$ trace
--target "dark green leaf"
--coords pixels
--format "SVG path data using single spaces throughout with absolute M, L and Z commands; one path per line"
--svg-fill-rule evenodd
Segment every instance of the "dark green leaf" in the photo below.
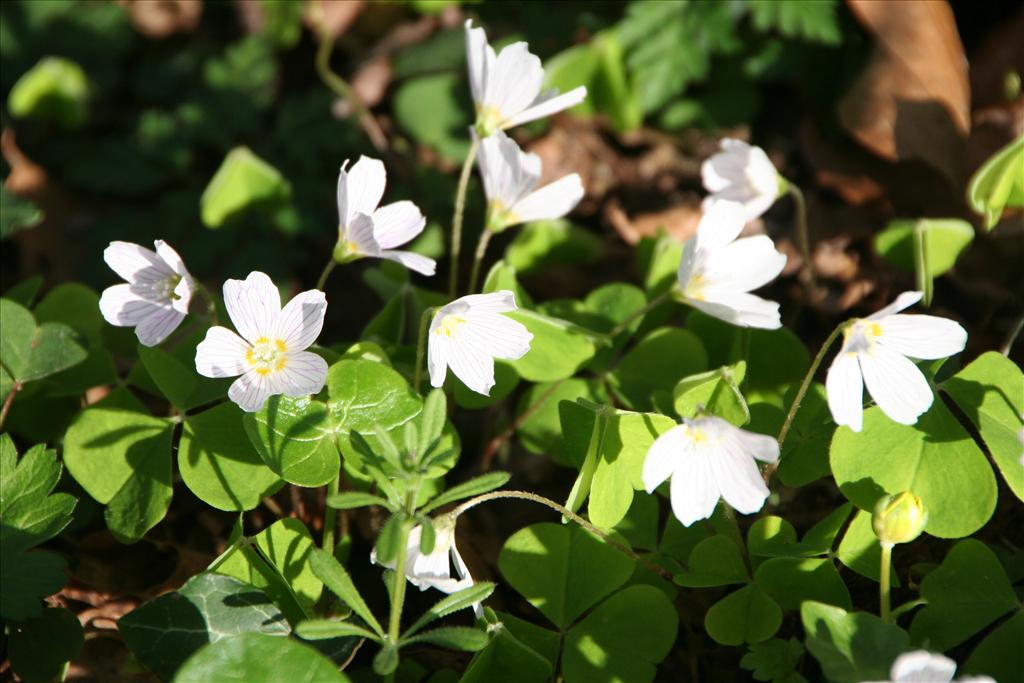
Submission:
M 683 378 L 706 370 L 708 366 L 707 355 L 698 337 L 687 330 L 672 328 L 660 328 L 650 333 L 625 355 L 608 377 L 611 388 L 627 407 L 639 410 L 653 410 L 652 394 L 659 391 L 671 393 L 676 384 Z
M 750 584 L 730 594 L 713 605 L 706 614 L 704 623 L 707 633 L 717 642 L 724 645 L 736 645 L 757 643 L 771 638 L 778 630 L 782 622 L 782 612 L 778 605 L 756 584 Z
M 318 549 L 314 549 L 311 556 L 310 565 L 315 575 L 357 615 L 379 635 L 383 638 L 384 632 L 380 625 L 361 596 L 344 567 L 328 552 Z
M 675 575 L 674 580 L 677 584 L 688 587 L 704 587 L 748 583 L 751 579 L 739 549 L 733 541 L 721 535 L 716 535 L 699 542 L 689 555 L 688 571 Z
M 344 683 L 349 680 L 344 674 L 339 673 L 335 664 L 311 647 L 291 639 L 260 633 L 244 633 L 235 637 L 225 638 L 207 645 L 191 656 L 178 671 L 172 683 L 205 683 L 234 680 L 253 683 Z
M 66 608 L 46 608 L 39 617 L 21 622 L 10 622 L 9 627 L 8 653 L 12 670 L 26 683 L 45 683 L 58 678 L 67 662 L 78 656 L 84 644 L 84 632 L 75 614 Z
M 343 637 L 351 637 L 366 638 L 377 642 L 381 640 L 378 635 L 365 628 L 349 622 L 324 619 L 312 619 L 299 623 L 295 630 L 296 634 L 306 640 L 322 640 Z
M 329 496 L 326 502 L 328 506 L 335 509 L 344 510 L 376 505 L 390 509 L 390 503 L 385 499 L 375 495 L 358 491 L 347 491 Z
M 300 486 L 313 487 L 321 486 L 336 478 L 340 467 L 339 456 L 330 427 L 328 410 L 325 404 L 306 397 L 292 398 L 283 395 L 270 397 L 259 412 L 245 414 L 243 424 L 250 441 L 268 467 L 286 481 Z
M 889 680 L 890 666 L 897 656 L 909 649 L 910 639 L 906 632 L 897 626 L 885 623 L 874 615 L 863 613 L 849 613 L 841 608 L 809 600 L 801 606 L 801 616 L 806 634 L 806 647 L 819 662 L 826 677 L 837 683 L 857 683 L 867 680 Z
M 456 627 L 443 627 L 424 632 L 402 641 L 402 645 L 425 642 L 449 649 L 473 652 L 481 650 L 487 645 L 488 639 L 486 632 L 475 628 L 454 626 Z
M 451 594 L 437 602 L 428 610 L 411 626 L 405 632 L 402 637 L 406 639 L 414 634 L 422 628 L 435 620 L 471 606 L 475 603 L 479 603 L 489 597 L 494 590 L 496 584 L 489 582 L 478 582 L 471 586 Z

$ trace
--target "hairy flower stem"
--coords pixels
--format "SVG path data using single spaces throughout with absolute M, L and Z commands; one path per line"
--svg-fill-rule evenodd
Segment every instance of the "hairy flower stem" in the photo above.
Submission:
M 631 313 L 604 336 L 612 339 L 628 328 L 631 323 L 638 318 L 646 314 L 661 304 L 670 299 L 673 289 L 671 288 L 650 299 L 647 304 Z
M 435 309 L 432 307 L 427 307 L 423 312 L 421 316 L 419 328 L 413 387 L 416 392 L 420 393 L 420 387 L 423 371 L 424 358 L 426 353 L 428 328 Z
M 324 550 L 332 555 L 334 554 L 335 546 L 335 530 L 339 511 L 331 507 L 327 503 L 331 497 L 339 492 L 341 472 L 340 471 L 332 481 L 328 483 L 327 494 L 325 504 L 322 545 Z
M 892 623 L 890 596 L 890 586 L 891 560 L 893 544 L 881 542 L 881 550 L 879 586 L 880 598 L 880 616 L 883 621 L 887 623 Z
M 790 182 L 787 189 L 794 199 L 796 219 L 797 237 L 804 261 L 803 279 L 809 292 L 814 292 L 816 288 L 816 278 L 813 266 L 808 227 L 806 201 L 800 187 Z
M 452 221 L 452 238 L 450 250 L 449 298 L 454 298 L 457 292 L 459 261 L 461 245 L 463 218 L 468 181 L 479 149 L 479 138 L 474 136 L 469 150 L 463 164 L 459 179 Z
M 317 282 L 316 287 L 317 290 L 324 291 L 325 284 L 333 270 L 337 266 L 337 262 L 332 258 L 325 266 Z
M 480 495 L 466 501 L 447 514 L 454 522 L 462 514 L 482 503 L 499 499 L 517 499 L 531 501 L 548 507 L 560 513 L 564 518 L 569 519 L 600 538 L 609 545 L 618 550 L 656 574 L 670 581 L 672 577 L 671 573 L 639 556 L 632 548 L 617 541 L 585 519 L 561 505 L 545 497 L 530 492 L 514 490 L 501 490 Z
M 481 265 L 491 238 L 494 234 L 492 230 L 485 228 L 480 236 L 475 253 L 471 271 L 468 293 L 475 293 L 478 278 Z
M 405 572 L 407 557 L 408 538 L 413 526 L 412 516 L 415 510 L 418 486 L 413 486 L 407 493 L 405 507 L 409 517 L 402 522 L 398 552 L 395 562 L 395 568 L 391 596 L 391 606 L 389 618 L 388 641 L 397 646 L 400 638 L 401 620 L 406 589 L 407 579 Z
M 784 443 L 797 412 L 818 369 L 826 354 L 833 343 L 846 329 L 853 321 L 845 321 L 836 327 L 822 345 L 818 353 L 813 360 L 806 374 L 790 407 L 777 438 L 780 448 Z M 778 466 L 778 461 L 767 466 L 762 474 L 766 484 Z

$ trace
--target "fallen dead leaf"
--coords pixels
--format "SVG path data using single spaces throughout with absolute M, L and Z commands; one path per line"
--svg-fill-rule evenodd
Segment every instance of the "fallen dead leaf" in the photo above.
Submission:
M 332 39 L 337 39 L 353 24 L 363 10 L 365 3 L 361 0 L 313 0 L 306 5 L 306 10 L 303 15 L 303 20 L 307 27 L 320 34 L 328 36 Z
M 121 4 L 126 5 L 132 24 L 138 32 L 150 38 L 161 39 L 176 33 L 192 31 L 197 27 L 202 14 L 203 4 L 201 0 L 131 0 L 126 2 L 121 0 Z
M 604 218 L 627 244 L 635 245 L 644 237 L 655 237 L 664 232 L 680 242 L 687 240 L 695 234 L 702 214 L 699 202 L 675 205 L 662 211 L 641 213 L 630 218 L 617 198 L 613 197 L 605 203 Z

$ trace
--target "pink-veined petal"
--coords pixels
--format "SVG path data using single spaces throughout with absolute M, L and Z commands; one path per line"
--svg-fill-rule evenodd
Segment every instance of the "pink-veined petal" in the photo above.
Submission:
M 231 384 L 228 393 L 229 399 L 234 402 L 245 412 L 258 412 L 263 406 L 269 396 L 275 393 L 270 375 L 261 375 L 252 370 L 242 375 Z
M 161 304 L 152 301 L 141 296 L 128 284 L 119 284 L 106 288 L 101 295 L 99 306 L 102 315 L 109 324 L 122 327 L 129 326 L 134 327 L 155 312 L 163 308 Z
M 249 344 L 235 333 L 223 327 L 218 327 L 209 328 L 204 339 L 196 348 L 195 365 L 196 371 L 201 375 L 213 378 L 233 377 L 243 374 L 251 367 L 246 360 L 246 353 L 252 348 Z
M 325 294 L 318 290 L 307 290 L 296 295 L 281 311 L 276 321 L 276 328 L 271 336 L 284 341 L 289 352 L 301 351 L 314 343 L 321 333 L 327 305 Z
M 155 308 L 152 313 L 144 318 L 135 328 L 136 337 L 143 346 L 151 347 L 159 345 L 176 329 L 185 318 L 185 314 L 169 306 Z
M 832 363 L 826 376 L 826 390 L 829 409 L 836 424 L 849 426 L 855 432 L 861 431 L 863 416 L 863 382 L 860 365 L 856 354 L 842 349 Z
M 319 393 L 323 388 L 326 382 L 328 370 L 328 366 L 325 360 L 315 353 L 304 351 L 289 353 L 285 362 L 285 367 L 274 375 L 279 375 L 275 380 L 281 392 L 290 397 L 300 397 Z
M 168 244 L 162 240 L 155 240 L 155 252 L 162 261 L 176 274 L 185 278 L 189 277 L 189 273 L 183 261 L 178 253 Z
M 501 115 L 502 125 L 525 110 L 537 97 L 541 90 L 544 74 L 540 59 L 529 51 L 526 42 L 517 42 L 504 47 L 498 54 L 492 69 L 487 74 L 486 93 L 484 99 L 485 106 L 495 108 Z
M 340 223 L 345 226 L 360 212 L 371 216 L 377 208 L 383 195 L 386 183 L 386 172 L 383 162 L 362 155 L 347 173 L 343 166 L 339 176 L 337 197 L 338 201 Z
M 224 303 L 230 318 L 239 334 L 249 342 L 255 344 L 259 339 L 269 337 L 274 333 L 277 318 L 280 313 L 280 295 L 278 289 L 267 275 L 258 271 L 252 271 L 246 280 L 228 279 L 223 286 Z
M 472 314 L 466 318 L 467 322 L 459 328 L 456 337 L 457 341 L 466 343 L 495 358 L 514 360 L 521 358 L 529 352 L 533 336 L 524 325 L 501 314 Z
M 382 250 L 379 255 L 381 258 L 397 262 L 409 269 L 426 276 L 433 276 L 436 271 L 436 261 L 430 258 L 411 251 L 395 250 Z
M 918 417 L 930 407 L 934 398 L 931 388 L 924 376 L 914 363 L 905 357 L 877 343 L 869 352 L 858 354 L 858 359 L 866 388 L 877 405 L 893 420 L 902 424 L 909 425 L 916 423 Z
M 882 331 L 876 342 L 902 355 L 920 359 L 935 359 L 946 358 L 962 351 L 965 347 L 967 340 L 967 331 L 955 321 L 936 316 L 896 314 L 879 319 L 877 323 Z
M 128 282 L 134 282 L 142 275 L 148 280 L 155 280 L 174 275 L 174 270 L 167 264 L 153 251 L 136 244 L 122 241 L 113 241 L 104 251 L 103 256 L 106 263 L 115 273 Z
M 710 315 L 733 325 L 763 329 L 778 329 L 781 325 L 778 303 L 748 293 L 725 290 L 705 290 L 703 299 L 686 298 L 688 304 Z

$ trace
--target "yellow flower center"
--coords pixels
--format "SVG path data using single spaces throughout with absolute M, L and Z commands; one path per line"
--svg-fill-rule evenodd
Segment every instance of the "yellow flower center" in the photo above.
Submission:
M 266 337 L 261 337 L 246 353 L 246 359 L 259 375 L 266 376 L 274 372 L 283 370 L 287 361 L 287 344 L 281 338 L 272 340 Z
M 858 320 L 843 331 L 844 347 L 848 353 L 854 354 L 872 351 L 877 341 L 883 334 L 882 328 L 877 322 Z
M 499 109 L 493 106 L 483 107 L 478 106 L 477 111 L 476 128 L 478 135 L 482 138 L 488 137 L 496 131 L 500 129 L 505 117 Z
M 465 319 L 453 314 L 446 314 L 441 320 L 437 328 L 434 329 L 434 333 L 438 335 L 443 335 L 450 338 L 455 336 L 460 326 L 466 323 Z
M 684 296 L 693 300 L 702 301 L 705 299 L 704 292 L 704 288 L 708 285 L 708 281 L 704 274 L 699 272 L 693 274 L 689 280 L 684 291 Z

